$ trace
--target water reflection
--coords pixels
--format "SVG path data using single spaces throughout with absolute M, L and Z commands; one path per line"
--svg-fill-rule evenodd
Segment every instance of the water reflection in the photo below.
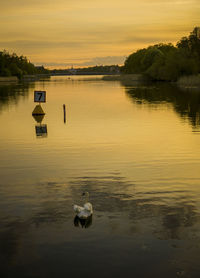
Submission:
M 63 110 L 64 120 L 64 124 L 66 124 L 66 107 L 64 103 L 63 106 Z
M 169 190 L 166 190 L 165 184 L 166 180 L 159 182 L 158 186 L 165 189 L 156 191 L 155 188 L 149 188 L 148 184 L 143 183 L 142 185 L 133 184 L 121 176 L 111 176 L 99 177 L 82 177 L 75 179 L 71 182 L 71 186 L 72 194 L 76 196 L 83 190 L 87 190 L 91 192 L 91 202 L 95 204 L 95 212 L 98 217 L 105 217 L 105 213 L 109 219 L 118 219 L 123 226 L 127 227 L 132 223 L 134 226 L 133 232 L 140 233 L 141 224 L 143 220 L 152 222 L 152 233 L 159 239 L 169 240 L 174 239 L 184 239 L 186 229 L 191 228 L 200 223 L 200 217 L 193 197 L 188 196 L 188 191 L 174 189 L 173 191 Z M 141 191 L 140 188 L 146 187 L 145 192 Z M 117 225 L 114 229 L 121 229 Z M 148 228 L 144 226 L 143 230 Z M 156 219 L 160 219 L 159 223 Z
M 28 98 L 29 90 L 30 88 L 34 88 L 34 83 L 27 83 L 23 84 L 16 84 L 0 85 L 0 113 L 3 108 L 8 106 L 13 103 L 14 104 L 16 105 L 19 101 L 21 99 Z
M 35 126 L 36 136 L 38 137 L 42 137 L 43 138 L 47 137 L 47 125 L 45 124 L 40 124 Z
M 179 239 L 179 240 L 184 238 L 184 234 L 185 230 L 189 227 L 195 226 L 196 223 L 200 220 L 198 215 L 197 215 L 195 206 L 189 205 L 191 204 L 185 204 L 183 203 L 177 206 L 172 206 L 164 209 L 164 212 L 162 218 L 162 224 L 160 232 L 159 230 L 155 231 L 158 237 L 166 240 L 167 239 Z
M 95 84 L 84 82 L 68 82 L 68 91 L 64 81 L 55 85 L 50 82 L 44 86 L 37 84 L 37 89 L 49 89 L 48 114 L 48 131 L 58 129 L 46 140 L 35 140 L 35 126 L 41 126 L 45 120 L 44 116 L 30 117 L 34 101 L 30 98 L 16 108 L 1 114 L 3 128 L 6 120 L 9 126 L 4 128 L 1 134 L 2 141 L 1 148 L 0 215 L 0 277 L 47 277 L 51 278 L 68 276 L 73 277 L 101 277 L 153 277 L 174 278 L 181 275 L 192 278 L 199 277 L 200 270 L 199 263 L 200 238 L 199 189 L 200 180 L 199 171 L 199 142 L 197 137 L 191 136 L 190 127 L 177 122 L 170 134 L 179 139 L 170 141 L 165 133 L 152 136 L 151 125 L 156 118 L 155 133 L 164 129 L 169 130 L 161 121 L 157 123 L 158 117 L 164 117 L 164 123 L 170 123 L 178 117 L 171 111 L 173 106 L 181 117 L 188 119 L 193 116 L 193 126 L 198 126 L 199 101 L 197 93 L 187 94 L 169 86 L 165 88 L 161 86 L 142 88 L 126 87 L 128 99 L 124 94 L 124 89 L 117 83 L 101 83 Z M 84 222 L 76 217 L 74 218 L 73 204 L 79 203 L 80 193 L 89 191 L 91 202 L 94 206 L 94 216 Z M 67 129 L 63 127 L 63 102 L 69 105 L 69 124 Z M 147 132 L 144 132 L 146 119 L 153 114 Z M 14 100 L 7 92 L 7 103 L 0 105 L 5 107 Z M 148 108 L 160 109 L 163 113 L 149 113 Z M 140 118 L 143 112 L 147 112 L 144 119 Z M 134 108 L 143 105 L 143 111 Z M 138 104 L 133 105 L 130 100 Z M 138 118 L 141 119 L 137 126 Z
M 35 115 L 32 115 L 36 122 L 40 124 L 40 122 L 41 124 L 43 120 L 45 115 L 43 114 L 37 114 L 39 115 L 33 114 Z
M 135 87 L 129 88 L 131 87 L 126 87 L 126 93 L 135 103 L 139 105 L 144 104 L 148 104 L 155 108 L 163 104 L 171 104 L 176 112 L 183 118 L 187 118 L 193 127 L 200 127 L 200 92 L 194 90 L 188 89 L 182 90 L 174 85 L 166 84 L 158 84 L 160 85 L 142 87 L 142 86 Z
M 91 214 L 88 218 L 84 219 L 80 218 L 77 216 L 75 216 L 74 221 L 74 225 L 75 227 L 79 227 L 81 226 L 83 228 L 89 228 L 92 224 L 92 216 Z
M 50 182 L 34 185 L 39 193 L 37 203 L 33 203 L 35 194 L 29 195 L 29 201 L 26 205 L 26 200 L 21 200 L 27 216 L 17 216 L 17 209 L 15 218 L 1 217 L 0 242 L 0 255 L 3 265 L 1 269 L 2 277 L 13 277 L 16 270 L 24 277 L 28 277 L 29 272 L 33 277 L 43 277 L 44 272 L 49 277 L 54 277 L 47 266 L 51 265 L 54 271 L 62 271 L 63 274 L 72 273 L 71 277 L 80 277 L 81 271 L 85 271 L 86 262 L 93 261 L 93 271 L 97 269 L 96 262 L 100 260 L 102 264 L 106 266 L 106 272 L 113 275 L 119 262 L 120 266 L 114 276 L 121 277 L 125 273 L 127 277 L 132 277 L 133 273 L 140 274 L 144 277 L 152 277 L 161 272 L 163 277 L 176 277 L 176 273 L 188 273 L 189 277 L 193 277 L 192 273 L 199 273 L 197 256 L 199 236 L 198 227 L 200 220 L 195 203 L 189 196 L 187 191 L 181 190 L 168 191 L 164 190 L 156 191 L 147 185 L 144 193 L 141 189 L 145 187 L 145 183 L 138 185 L 137 181 L 133 184 L 120 175 L 109 174 L 101 177 L 94 176 L 73 178 L 67 183 Z M 73 226 L 71 222 L 73 214 L 71 203 L 77 198 L 84 189 L 90 191 L 91 200 L 95 205 L 95 225 L 92 225 L 92 216 L 85 220 L 79 219 L 76 215 Z M 79 270 L 74 275 L 74 261 L 79 265 Z M 141 259 L 147 268 L 137 267 Z M 19 270 L 22 261 L 24 262 L 23 273 Z M 106 265 L 109 260 L 115 261 L 113 265 Z M 162 270 L 156 265 L 159 260 L 162 265 Z M 81 234 L 77 228 L 83 228 L 85 232 Z M 134 270 L 130 268 L 131 262 L 135 264 Z M 149 267 L 152 275 L 148 276 Z M 167 197 L 167 202 L 162 201 Z M 195 269 L 189 269 L 192 265 Z M 66 260 L 68 264 L 66 269 Z
M 45 115 L 44 114 L 40 115 L 34 115 L 36 114 L 32 115 L 35 120 L 38 123 L 35 126 L 36 137 L 43 138 L 47 137 L 47 124 L 42 124 L 42 122 L 44 118 Z

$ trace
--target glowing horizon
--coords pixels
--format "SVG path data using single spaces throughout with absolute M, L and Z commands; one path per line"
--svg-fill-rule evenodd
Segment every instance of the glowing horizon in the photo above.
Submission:
M 89 0 L 82 1 L 62 0 L 55 1 L 51 0 L 28 0 L 30 1 L 20 0 L 17 1 L 12 0 L 1 3 L 0 22 L 1 26 L 0 35 L 0 50 L 5 49 L 18 55 L 23 55 L 36 65 L 43 65 L 49 68 L 78 67 L 106 64 L 122 64 L 127 56 L 138 49 L 143 48 L 158 43 L 175 43 L 180 40 L 182 36 L 188 36 L 195 26 L 200 26 L 200 2 L 196 0 L 142 0 L 139 2 L 128 0 L 103 1 Z

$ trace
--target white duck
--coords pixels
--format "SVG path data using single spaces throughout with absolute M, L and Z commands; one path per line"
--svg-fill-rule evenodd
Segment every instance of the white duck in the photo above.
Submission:
M 83 206 L 83 207 L 76 205 L 73 206 L 74 210 L 79 218 L 82 219 L 86 219 L 92 215 L 93 214 L 93 210 L 92 205 L 89 201 L 88 203 L 89 195 L 89 193 L 88 192 L 84 192 L 82 195 L 82 196 L 86 196 L 86 202 Z

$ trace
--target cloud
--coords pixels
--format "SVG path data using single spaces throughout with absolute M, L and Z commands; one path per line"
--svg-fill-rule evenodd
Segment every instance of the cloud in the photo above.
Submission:
M 187 36 L 194 26 L 199 25 L 200 0 L 142 0 L 138 1 L 134 0 L 100 0 L 35 0 L 12 0 L 2 1 L 1 5 L 0 30 L 0 49 L 4 48 L 11 52 L 15 52 L 20 55 L 25 55 L 34 63 L 41 61 L 48 63 L 58 63 L 58 65 L 73 61 L 77 58 L 77 64 L 91 65 L 108 63 L 120 63 L 117 57 L 130 54 L 140 48 L 146 47 L 150 45 L 162 42 L 169 42 L 176 43 L 182 36 Z M 115 57 L 113 61 L 110 57 Z
M 105 65 L 120 64 L 124 63 L 124 61 L 126 57 L 124 56 L 107 56 L 103 57 L 94 57 L 94 58 L 87 62 L 85 62 L 85 65 L 89 66 L 92 65 Z
M 80 30 L 75 30 L 72 32 L 62 30 L 58 37 L 55 37 L 54 33 L 50 34 L 45 38 L 45 33 L 42 40 L 33 34 L 26 39 L 0 39 L 0 43 L 2 47 L 14 48 L 19 49 L 26 49 L 41 50 L 55 49 L 55 51 L 59 49 L 69 49 L 73 50 L 77 48 L 81 50 L 88 47 L 96 47 L 96 49 L 101 47 L 108 48 L 117 46 L 122 47 L 122 45 L 139 44 L 157 43 L 163 41 L 168 41 L 170 42 L 181 38 L 177 34 L 181 32 L 182 34 L 187 35 L 185 31 L 185 26 L 173 25 L 167 25 L 169 26 L 150 24 L 143 24 L 134 26 L 133 24 L 127 24 L 123 25 L 114 25 L 106 27 L 105 25 L 102 26 L 90 27 L 86 30 L 80 28 Z
M 86 59 L 70 59 L 70 62 L 61 63 L 49 62 L 48 63 L 44 62 L 37 62 L 36 65 L 42 65 L 46 67 L 55 68 L 68 68 L 72 66 L 72 65 L 76 67 L 84 67 L 100 65 L 122 65 L 124 62 L 126 57 L 124 56 L 107 56 L 103 57 L 95 57 L 91 59 L 90 58 Z

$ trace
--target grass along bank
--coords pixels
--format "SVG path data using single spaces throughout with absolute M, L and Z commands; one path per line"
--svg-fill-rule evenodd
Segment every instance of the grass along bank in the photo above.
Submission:
M 3 77 L 0 76 L 0 82 L 18 82 L 18 77 L 15 76 Z
M 178 79 L 177 84 L 182 87 L 189 87 L 187 88 L 195 87 L 199 87 L 200 89 L 200 74 L 197 75 L 183 76 Z

